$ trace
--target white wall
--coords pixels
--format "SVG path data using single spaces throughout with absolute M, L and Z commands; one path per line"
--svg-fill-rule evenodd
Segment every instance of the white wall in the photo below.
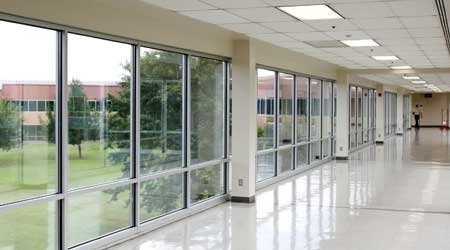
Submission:
M 411 94 L 412 98 L 412 108 L 410 116 L 412 127 L 415 123 L 414 116 L 412 116 L 412 112 L 416 109 L 416 105 L 419 105 L 419 110 L 421 111 L 423 116 L 421 119 L 421 125 L 426 126 L 441 126 L 442 115 L 445 119 L 446 118 L 449 105 L 449 98 L 447 93 L 433 93 L 431 98 L 425 98 L 423 93 Z

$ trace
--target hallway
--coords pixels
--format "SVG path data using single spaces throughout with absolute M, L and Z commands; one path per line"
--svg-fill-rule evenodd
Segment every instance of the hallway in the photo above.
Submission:
M 277 184 L 258 191 L 256 204 L 226 203 L 127 242 L 110 249 L 117 250 L 133 249 L 140 250 L 156 249 L 161 250 L 183 249 L 198 250 L 208 249 L 259 250 L 293 249 L 360 250 L 411 250 L 428 249 L 439 250 L 450 249 L 450 165 L 448 143 L 449 132 L 436 129 L 420 129 L 417 133 L 414 129 L 402 136 L 388 138 L 384 145 L 371 145 L 353 154 L 348 161 L 333 161 Z

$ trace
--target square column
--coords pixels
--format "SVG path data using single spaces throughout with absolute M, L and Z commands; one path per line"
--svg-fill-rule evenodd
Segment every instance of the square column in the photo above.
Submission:
M 376 88 L 377 93 L 376 100 L 376 139 L 375 137 L 376 143 L 384 143 L 385 135 L 385 106 L 384 108 L 385 96 L 384 89 L 383 85 L 379 84 L 378 84 Z
M 343 160 L 348 159 L 349 151 L 349 74 L 344 71 L 337 71 L 337 80 L 336 84 L 337 92 L 336 118 L 336 159 L 341 159 Z
M 256 106 L 257 100 L 256 63 L 251 40 L 236 40 L 234 43 L 232 86 L 232 171 L 231 181 L 232 185 L 231 200 L 237 202 L 244 202 L 249 203 L 254 202 L 256 186 L 256 162 L 257 140 L 257 108 Z

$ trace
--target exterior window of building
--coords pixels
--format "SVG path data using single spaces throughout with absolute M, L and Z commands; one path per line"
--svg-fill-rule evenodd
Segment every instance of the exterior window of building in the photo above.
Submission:
M 310 120 L 311 142 L 312 140 L 311 149 L 311 161 L 314 162 L 322 159 L 321 152 L 321 142 L 320 140 L 322 136 L 321 132 L 322 128 L 322 81 L 315 79 L 311 79 L 310 89 L 311 93 L 310 97 L 311 113 Z
M 356 87 L 352 86 L 350 88 L 350 147 L 351 149 L 356 148 L 357 137 L 356 120 Z
M 257 128 L 258 146 L 258 150 L 270 149 L 274 147 L 275 138 L 274 113 L 274 104 L 272 100 L 275 100 L 275 72 L 263 69 L 257 69 L 258 79 L 258 95 L 257 93 L 258 99 L 265 100 L 266 104 L 265 106 L 267 111 L 263 114 L 257 116 Z
M 128 65 L 131 60 L 131 46 L 126 44 L 73 34 L 68 35 L 68 80 L 67 86 L 68 92 L 68 152 L 69 166 L 68 181 L 70 188 L 78 188 L 108 182 L 119 179 L 130 177 L 130 85 L 130 73 Z M 98 99 L 115 99 L 120 108 L 118 112 L 113 112 L 110 106 L 106 106 L 97 112 L 90 112 L 88 100 L 95 90 Z M 101 71 L 94 68 L 88 69 L 82 64 L 86 61 L 102 66 Z M 97 53 L 90 53 L 93 49 Z
M 1 87 L 0 92 L 0 207 L 8 203 L 17 203 L 38 198 L 46 198 L 56 193 L 56 149 L 54 140 L 55 132 L 50 126 L 47 114 L 43 113 L 29 112 L 29 100 L 33 100 L 32 110 L 37 111 L 36 99 L 40 96 L 44 96 L 50 100 L 55 97 L 56 73 L 57 32 L 52 30 L 13 23 L 0 21 L 0 33 L 5 34 L 0 41 L 0 83 Z M 56 217 L 54 200 L 34 205 L 26 205 L 8 210 L 0 210 L 0 249 L 56 249 L 56 243 L 55 237 L 56 233 L 55 223 Z M 37 88 L 31 83 L 37 81 L 46 83 L 44 89 Z
M 288 74 L 280 73 L 279 76 L 279 105 L 278 126 L 279 140 L 278 145 L 280 146 L 292 144 L 292 140 L 293 138 L 292 134 L 293 130 L 293 97 L 293 90 L 294 76 Z
M 191 64 L 191 87 L 190 91 L 191 95 L 191 102 L 190 106 L 191 116 L 190 146 L 191 154 L 191 164 L 199 163 L 224 158 L 224 108 L 225 70 L 224 63 L 221 61 L 197 57 L 191 57 L 190 66 Z
M 184 76 L 183 65 L 184 55 L 181 54 L 146 48 L 141 48 L 140 63 L 140 91 L 141 95 L 140 134 L 140 144 L 141 150 L 140 154 L 141 170 L 141 174 L 147 174 L 182 167 L 182 148 L 183 138 L 182 134 L 183 110 L 183 88 Z
M 323 146 L 322 144 L 323 158 L 331 157 L 332 151 L 332 134 L 333 116 L 332 107 L 333 109 L 332 86 L 332 82 L 323 81 L 323 117 L 322 126 Z
M 363 136 L 362 117 L 362 110 L 363 112 L 362 105 L 362 88 L 358 87 L 357 90 L 357 146 L 362 145 L 363 141 Z
M 225 114 L 228 110 L 228 72 L 230 65 L 226 59 L 201 57 L 195 52 L 178 53 L 152 49 L 126 43 L 126 38 L 117 37 L 117 41 L 95 37 L 95 32 L 70 33 L 70 28 L 60 26 L 57 31 L 43 28 L 0 21 L 0 33 L 9 35 L 0 41 L 0 69 L 0 200 L 0 225 L 13 225 L 1 229 L 0 234 L 9 236 L 0 240 L 0 249 L 53 249 L 77 247 L 121 231 L 133 232 L 139 224 L 147 223 L 175 211 L 187 214 L 188 209 L 200 202 L 229 193 L 225 183 L 230 170 L 226 139 L 228 118 Z M 274 94 L 261 101 L 261 114 L 274 117 L 278 108 Z M 282 112 L 293 112 L 287 109 Z

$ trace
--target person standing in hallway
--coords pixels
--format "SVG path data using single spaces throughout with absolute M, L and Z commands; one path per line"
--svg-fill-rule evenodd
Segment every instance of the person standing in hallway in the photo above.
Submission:
M 417 129 L 419 128 L 420 120 L 422 117 L 422 113 L 419 108 L 419 105 L 415 105 L 415 108 L 413 112 L 412 113 L 414 117 L 415 121 L 415 128 Z

